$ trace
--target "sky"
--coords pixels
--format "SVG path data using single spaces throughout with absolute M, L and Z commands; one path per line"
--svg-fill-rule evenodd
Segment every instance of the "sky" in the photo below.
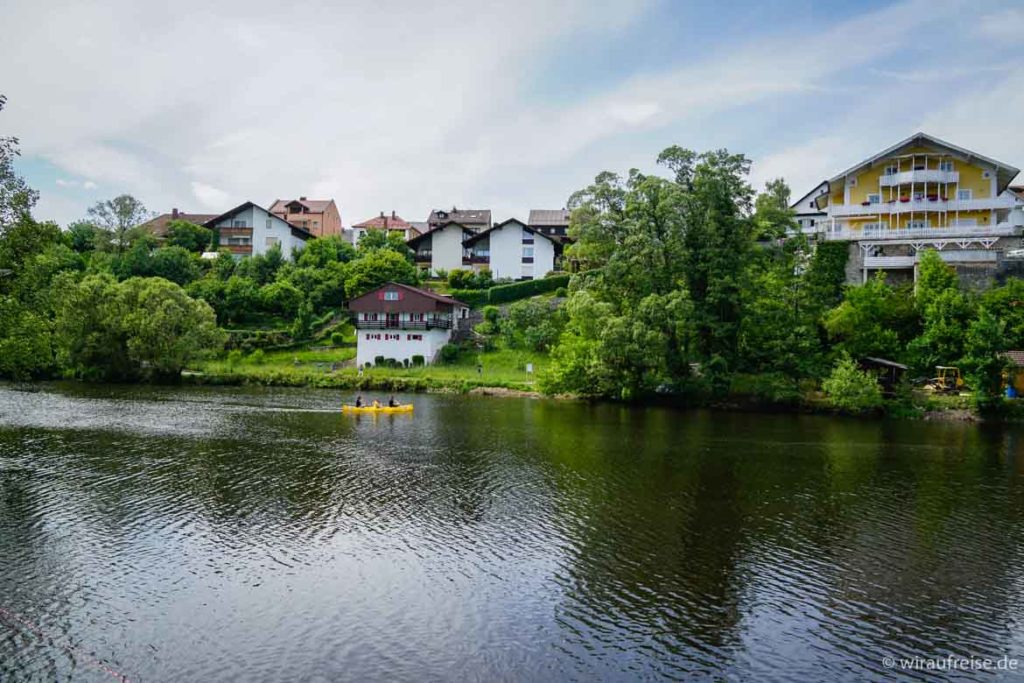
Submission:
M 775 0 L 696 3 L 679 0 L 588 0 L 296 2 L 177 0 L 173 4 L 112 0 L 6 0 L 0 7 L 0 90 L 9 100 L 0 117 L 0 135 L 18 135 L 23 155 L 16 167 L 41 194 L 35 217 L 65 224 L 83 217 L 93 203 L 129 192 L 152 210 L 218 213 L 250 200 L 267 207 L 275 198 L 335 198 L 347 226 L 392 209 L 408 220 L 425 220 L 432 207 L 491 208 L 495 220 L 526 216 L 531 208 L 557 208 L 601 171 L 658 170 L 653 160 L 673 143 L 698 151 L 725 148 L 752 158 L 751 182 L 759 189 L 771 177 L 785 177 L 796 198 L 822 180 L 920 130 L 1024 169 L 1024 138 L 1018 128 L 1024 109 L 1024 5 L 1018 2 L 944 0 L 838 3 Z

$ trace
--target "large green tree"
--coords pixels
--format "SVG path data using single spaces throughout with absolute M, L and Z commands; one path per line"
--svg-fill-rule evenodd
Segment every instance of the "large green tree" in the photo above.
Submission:
M 101 228 L 110 232 L 113 244 L 118 253 L 122 252 L 129 247 L 131 240 L 131 231 L 152 216 L 142 202 L 129 194 L 123 194 L 112 199 L 98 202 L 88 209 L 88 217 L 93 223 Z
M 14 159 L 20 155 L 19 142 L 18 137 L 8 136 L 0 136 L 0 235 L 12 225 L 21 220 L 30 216 L 31 211 L 38 199 L 38 192 L 29 188 L 25 180 L 16 173 L 14 167 Z M 7 101 L 6 97 L 0 93 L 0 111 L 1 113 Z

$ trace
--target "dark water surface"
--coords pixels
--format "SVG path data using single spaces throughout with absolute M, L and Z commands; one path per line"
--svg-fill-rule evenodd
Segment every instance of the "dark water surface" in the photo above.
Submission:
M 1024 431 L 955 424 L 881 423 L 817 417 L 744 415 L 453 396 L 415 396 L 416 416 L 352 417 L 337 413 L 338 394 L 312 390 L 97 388 L 54 385 L 34 394 L 0 386 L 0 680 L 175 680 L 233 681 L 645 679 L 702 677 L 769 680 L 864 680 L 888 676 L 884 656 L 1024 656 Z

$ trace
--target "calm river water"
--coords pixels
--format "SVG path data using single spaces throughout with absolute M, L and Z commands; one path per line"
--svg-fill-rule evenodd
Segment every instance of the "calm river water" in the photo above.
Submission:
M 860 680 L 904 673 L 885 668 L 885 657 L 965 655 L 1024 659 L 1024 431 L 951 424 L 865 422 L 845 419 L 690 412 L 530 400 L 415 395 L 416 416 L 356 417 L 340 415 L 338 393 L 312 390 L 167 389 L 52 385 L 32 394 L 0 385 L 0 680 L 269 681 L 653 679 L 703 677 L 769 680 Z

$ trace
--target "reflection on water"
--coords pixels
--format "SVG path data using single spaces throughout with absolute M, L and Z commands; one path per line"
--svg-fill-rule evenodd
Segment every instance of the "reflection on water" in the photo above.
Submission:
M 1024 431 L 958 425 L 868 422 L 812 417 L 693 413 L 541 401 L 415 396 L 416 416 L 342 416 L 337 393 L 302 390 L 167 389 L 54 386 L 34 394 L 0 388 L 0 680 L 110 680 L 109 668 L 133 680 L 610 679 L 713 677 L 859 680 L 886 675 L 883 656 L 1024 656 L 1021 542 L 1024 487 Z

